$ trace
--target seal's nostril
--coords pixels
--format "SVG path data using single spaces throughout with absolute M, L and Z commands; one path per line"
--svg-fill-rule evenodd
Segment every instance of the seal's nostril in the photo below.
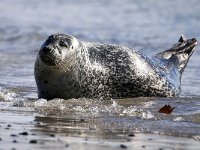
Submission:
M 44 53 L 46 54 L 50 52 L 52 50 L 50 48 L 46 47 L 44 47 L 43 50 Z

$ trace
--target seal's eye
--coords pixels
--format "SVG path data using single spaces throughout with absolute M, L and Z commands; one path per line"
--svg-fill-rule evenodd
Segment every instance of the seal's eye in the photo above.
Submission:
M 59 45 L 62 47 L 66 47 L 67 49 L 68 45 L 68 42 L 65 40 L 60 40 Z
M 75 47 L 71 46 L 71 50 L 72 49 Z

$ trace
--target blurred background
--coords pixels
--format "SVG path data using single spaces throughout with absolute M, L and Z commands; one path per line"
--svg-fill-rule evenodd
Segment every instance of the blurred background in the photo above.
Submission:
M 163 50 L 167 49 L 177 42 L 179 38 L 182 34 L 189 38 L 195 37 L 200 40 L 200 4 L 199 0 L 170 0 L 166 1 L 148 0 L 110 0 L 112 1 L 104 0 L 50 0 L 46 1 L 42 0 L 34 0 L 30 1 L 24 0 L 0 0 L 0 67 L 0 86 L 7 88 L 16 88 L 22 95 L 36 96 L 36 87 L 33 75 L 34 62 L 37 52 L 44 41 L 49 35 L 56 33 L 62 33 L 71 34 L 81 40 L 95 42 L 118 44 L 125 45 L 139 50 L 148 55 L 152 55 Z M 197 95 L 200 90 L 199 83 L 200 83 L 199 70 L 199 46 L 191 59 L 183 77 L 182 95 Z

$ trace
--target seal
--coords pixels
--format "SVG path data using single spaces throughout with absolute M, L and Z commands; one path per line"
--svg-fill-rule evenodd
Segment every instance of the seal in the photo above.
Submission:
M 140 52 L 125 46 L 108 44 L 93 43 L 81 41 L 74 37 L 74 36 L 62 34 L 55 34 L 50 36 L 49 36 L 42 46 L 35 61 L 35 68 L 34 73 L 38 91 L 38 97 L 49 100 L 55 98 L 60 98 L 64 99 L 85 97 L 88 98 L 101 98 L 105 99 L 116 98 L 141 97 L 170 97 L 179 96 L 180 91 L 181 77 L 191 55 L 192 55 L 197 44 L 197 40 L 194 38 L 187 40 L 183 35 L 175 45 L 168 49 L 151 57 L 146 56 Z

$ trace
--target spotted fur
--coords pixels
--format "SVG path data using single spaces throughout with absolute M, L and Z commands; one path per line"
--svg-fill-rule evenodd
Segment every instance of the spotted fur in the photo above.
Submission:
M 105 99 L 116 98 L 139 97 L 141 96 L 146 97 L 167 97 L 178 96 L 180 92 L 181 76 L 184 69 L 189 59 L 193 52 L 196 45 L 196 39 L 184 40 L 181 43 L 180 41 L 170 49 L 156 55 L 152 57 L 148 57 L 139 52 L 124 46 L 107 44 L 92 43 L 80 41 L 73 36 L 61 34 L 57 34 L 49 37 L 46 42 L 42 46 L 35 63 L 35 78 L 38 89 L 38 97 L 47 99 L 60 98 L 66 99 L 83 97 L 92 98 L 101 98 Z

